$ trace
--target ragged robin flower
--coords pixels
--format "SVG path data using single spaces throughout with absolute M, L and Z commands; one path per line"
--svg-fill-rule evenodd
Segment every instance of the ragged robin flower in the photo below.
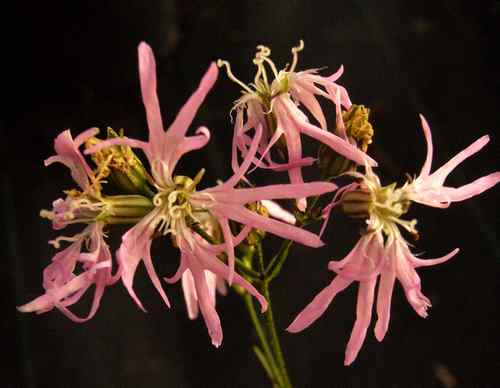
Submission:
M 255 157 L 262 134 L 262 126 L 257 126 L 246 155 L 242 163 L 228 180 L 210 188 L 198 190 L 198 186 L 203 176 L 203 169 L 192 179 L 174 173 L 177 163 L 184 154 L 205 146 L 211 134 L 205 126 L 198 129 L 195 136 L 186 135 L 194 116 L 217 79 L 218 71 L 215 63 L 211 65 L 202 79 L 199 86 L 181 109 L 168 129 L 164 130 L 156 89 L 156 64 L 151 48 L 143 42 L 138 48 L 140 80 L 143 100 L 146 111 L 149 133 L 148 142 L 122 137 L 106 140 L 84 151 L 91 154 L 112 146 L 125 145 L 142 149 L 147 156 L 156 193 L 153 199 L 154 208 L 140 221 L 123 235 L 122 242 L 117 254 L 122 280 L 129 293 L 140 308 L 145 309 L 133 289 L 133 279 L 138 265 L 142 260 L 154 285 L 168 306 L 169 302 L 154 268 L 150 252 L 152 240 L 157 235 L 170 236 L 181 252 L 181 262 L 175 275 L 167 282 L 177 282 L 188 269 L 193 279 L 198 303 L 214 347 L 222 343 L 222 331 L 220 321 L 210 294 L 209 280 L 206 275 L 208 271 L 231 284 L 236 284 L 258 299 L 264 311 L 267 307 L 266 299 L 251 284 L 235 272 L 235 246 L 242 242 L 252 229 L 258 229 L 314 247 L 322 246 L 322 242 L 317 235 L 289 224 L 260 215 L 246 208 L 245 204 L 271 199 L 307 197 L 333 191 L 337 187 L 331 183 L 317 182 L 305 184 L 276 185 L 241 189 L 235 187 L 243 178 Z M 217 221 L 223 236 L 222 244 L 211 245 L 190 227 L 200 223 L 199 214 L 208 213 Z M 240 223 L 244 226 L 237 236 L 233 236 L 229 224 L 230 220 Z M 227 255 L 228 266 L 217 257 L 222 253 Z
M 302 40 L 300 45 L 292 49 L 293 58 L 290 66 L 279 71 L 270 57 L 271 52 L 269 48 L 261 45 L 257 47 L 258 51 L 253 61 L 257 68 L 254 82 L 248 85 L 236 78 L 232 72 L 228 61 L 218 60 L 219 67 L 225 66 L 229 78 L 241 86 L 243 95 L 235 104 L 236 116 L 233 141 L 232 167 L 234 171 L 238 165 L 238 150 L 245 156 L 251 143 L 250 130 L 262 126 L 264 134 L 259 145 L 259 157 L 252 162 L 256 167 L 273 169 L 278 171 L 287 170 L 292 183 L 303 183 L 301 168 L 312 163 L 315 159 L 303 157 L 301 135 L 304 134 L 326 145 L 339 154 L 361 165 L 367 164 L 375 166 L 376 162 L 346 139 L 328 130 L 325 116 L 316 97 L 321 96 L 326 98 L 336 105 L 339 112 L 341 104 L 348 110 L 352 105 L 345 88 L 335 83 L 344 71 L 342 67 L 335 73 L 328 77 L 319 76 L 317 68 L 298 72 L 296 68 L 298 61 L 298 54 L 304 47 Z M 286 149 L 288 160 L 285 164 L 277 164 L 271 159 L 270 150 L 275 145 Z M 312 124 L 300 106 L 313 116 L 319 126 Z M 304 211 L 307 205 L 303 197 L 297 203 L 299 209 Z
M 357 244 L 343 260 L 330 262 L 328 268 L 337 274 L 331 283 L 316 296 L 311 303 L 302 310 L 286 330 L 294 333 L 304 330 L 323 314 L 336 295 L 355 281 L 359 282 L 356 316 L 356 320 L 345 353 L 345 365 L 351 364 L 355 359 L 363 343 L 371 318 L 377 280 L 380 279 L 376 306 L 378 318 L 375 327 L 375 335 L 378 340 L 382 341 L 388 329 L 392 294 L 396 278 L 402 284 L 408 301 L 415 311 L 422 317 L 427 317 L 431 301 L 421 292 L 421 282 L 415 268 L 435 265 L 445 262 L 458 253 L 458 248 L 440 258 L 423 260 L 411 253 L 409 245 L 401 234 L 401 229 L 417 237 L 416 220 L 405 220 L 401 218 L 407 212 L 412 201 L 434 207 L 447 207 L 450 203 L 464 200 L 473 197 L 494 186 L 500 181 L 500 172 L 496 172 L 478 179 L 473 182 L 457 188 L 445 186 L 444 182 L 451 171 L 463 161 L 477 152 L 489 142 L 489 136 L 484 136 L 459 153 L 432 174 L 430 174 L 433 149 L 430 129 L 425 119 L 421 116 L 422 125 L 427 143 L 427 156 L 419 176 L 398 188 L 395 183 L 384 187 L 370 166 L 366 166 L 366 174 L 352 173 L 359 181 L 359 185 L 353 190 L 346 192 L 341 203 L 344 212 L 353 217 L 366 219 L 366 229 Z

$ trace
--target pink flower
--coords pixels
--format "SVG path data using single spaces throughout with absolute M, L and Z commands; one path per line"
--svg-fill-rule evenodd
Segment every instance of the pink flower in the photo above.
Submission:
M 233 75 L 228 62 L 219 60 L 219 66 L 226 66 L 229 78 L 242 86 L 244 95 L 237 102 L 235 107 L 237 111 L 233 141 L 233 157 L 232 161 L 233 171 L 238 167 L 237 149 L 245 158 L 251 141 L 250 130 L 261 126 L 264 132 L 258 151 L 260 157 L 252 161 L 256 167 L 272 169 L 278 171 L 287 170 L 292 183 L 303 183 L 302 168 L 312 163 L 315 159 L 302 157 L 302 133 L 326 145 L 341 155 L 362 165 L 377 166 L 376 162 L 348 140 L 344 133 L 338 135 L 328 131 L 324 114 L 316 96 L 327 97 L 336 107 L 337 114 L 342 122 L 340 104 L 348 109 L 352 105 L 345 88 L 335 83 L 344 71 L 342 67 L 335 73 L 328 77 L 319 76 L 316 69 L 295 72 L 298 57 L 297 53 L 303 49 L 303 41 L 300 46 L 292 49 L 293 61 L 290 69 L 278 71 L 274 63 L 269 57 L 270 51 L 267 47 L 259 46 L 254 62 L 258 68 L 253 85 L 247 86 Z M 280 141 L 287 146 L 288 162 L 284 164 L 279 164 L 272 161 L 270 155 L 271 148 Z M 320 127 L 310 123 L 308 117 L 298 106 L 303 106 L 318 122 Z M 265 65 L 266 63 L 272 71 L 274 79 L 270 84 Z M 303 211 L 307 205 L 303 198 L 298 201 L 298 208 Z
M 482 148 L 490 140 L 486 135 L 461 152 L 433 174 L 429 174 L 432 156 L 432 143 L 430 129 L 422 115 L 421 117 L 428 146 L 427 158 L 418 178 L 400 188 L 394 185 L 382 186 L 377 175 L 366 165 L 366 175 L 354 173 L 354 177 L 361 178 L 358 191 L 355 186 L 340 194 L 343 198 L 343 210 L 354 217 L 367 216 L 367 230 L 347 256 L 340 261 L 330 261 L 328 268 L 337 274 L 329 286 L 323 289 L 298 315 L 286 330 L 294 333 L 304 330 L 321 316 L 332 302 L 335 296 L 355 281 L 359 282 L 356 316 L 356 320 L 345 353 L 345 365 L 350 365 L 355 359 L 364 341 L 371 318 L 377 280 L 380 278 L 376 307 L 378 318 L 375 328 L 375 335 L 378 340 L 382 341 L 388 329 L 393 288 L 396 278 L 402 285 L 408 301 L 420 317 L 427 317 L 427 310 L 431 305 L 430 300 L 422 293 L 420 279 L 415 269 L 422 266 L 430 266 L 443 263 L 457 254 L 458 248 L 440 258 L 424 260 L 417 258 L 411 253 L 408 244 L 402 236 L 399 227 L 413 234 L 418 234 L 415 228 L 416 220 L 406 221 L 400 218 L 408 210 L 411 200 L 435 207 L 447 207 L 450 202 L 459 201 L 473 197 L 492 187 L 500 181 L 500 172 L 496 172 L 459 188 L 451 188 L 443 186 L 444 179 L 462 161 Z
M 182 288 L 189 319 L 195 319 L 198 317 L 198 306 L 199 300 L 194 279 L 190 270 L 186 269 L 182 276 Z M 227 295 L 227 287 L 225 281 L 219 278 L 213 273 L 207 270 L 205 270 L 203 275 L 210 298 L 210 303 L 215 309 L 216 301 L 216 291 L 223 295 Z
M 385 243 L 381 232 L 368 232 L 358 242 L 349 254 L 339 262 L 333 261 L 329 262 L 328 268 L 337 274 L 331 283 L 318 294 L 297 316 L 286 331 L 294 333 L 304 330 L 319 318 L 326 310 L 336 295 L 345 289 L 354 281 L 359 282 L 356 315 L 356 321 L 346 348 L 344 365 L 349 365 L 354 361 L 364 341 L 371 318 L 377 279 L 380 278 L 376 307 L 378 318 L 375 328 L 375 335 L 378 340 L 382 341 L 388 329 L 392 294 L 396 277 L 403 286 L 408 301 L 419 315 L 425 318 L 427 314 L 427 308 L 431 306 L 429 299 L 422 294 L 420 279 L 414 268 L 422 266 L 429 266 L 443 263 L 459 252 L 457 248 L 445 256 L 437 259 L 422 260 L 415 257 L 410 251 L 406 242 L 399 233 Z
M 465 149 L 456 155 L 436 171 L 430 174 L 433 154 L 433 146 L 430 127 L 424 117 L 420 115 L 422 126 L 424 132 L 427 145 L 427 154 L 425 162 L 418 177 L 411 183 L 408 189 L 408 196 L 413 201 L 433 207 L 448 207 L 450 203 L 465 200 L 480 194 L 497 184 L 500 180 L 500 172 L 496 172 L 480 178 L 466 185 L 457 188 L 444 186 L 444 182 L 449 174 L 461 163 L 466 159 L 478 152 L 488 143 L 490 139 L 488 135 L 481 137 Z
M 74 141 L 69 130 L 62 132 L 55 140 L 56 155 L 49 158 L 45 161 L 46 165 L 56 162 L 61 162 L 69 168 L 73 177 L 83 191 L 82 193 L 70 193 L 67 198 L 54 201 L 53 211 L 41 211 L 42 215 L 52 220 L 54 229 L 60 229 L 74 222 L 85 223 L 89 224 L 83 232 L 72 237 L 62 236 L 51 242 L 55 247 L 59 249 L 59 241 L 63 240 L 72 242 L 69 246 L 55 255 L 43 273 L 43 286 L 46 291 L 43 295 L 24 305 L 18 307 L 18 311 L 43 313 L 51 310 L 55 307 L 72 320 L 78 322 L 83 322 L 93 317 L 99 306 L 105 287 L 114 284 L 119 278 L 119 273 L 112 275 L 112 261 L 109 249 L 104 240 L 103 223 L 96 220 L 105 205 L 98 201 L 99 193 L 93 173 L 78 149 L 87 139 L 97 133 L 97 129 L 91 129 L 80 134 Z M 79 300 L 92 285 L 95 285 L 94 298 L 90 311 L 85 318 L 79 318 L 67 308 Z M 82 252 L 84 245 L 89 252 Z M 88 199 L 95 196 L 95 202 Z M 76 270 L 77 266 L 81 266 L 81 270 Z
M 118 138 L 102 142 L 86 151 L 90 153 L 114 144 L 125 144 L 143 149 L 150 163 L 155 186 L 158 191 L 153 200 L 155 208 L 122 237 L 122 243 L 117 253 L 117 259 L 120 265 L 123 283 L 138 306 L 144 310 L 133 289 L 133 278 L 138 265 L 143 261 L 154 285 L 168 306 L 169 302 L 154 268 L 150 252 L 151 242 L 154 234 L 170 234 L 181 252 L 181 261 L 178 271 L 168 282 L 177 282 L 188 271 L 187 280 L 191 275 L 196 292 L 196 298 L 214 345 L 219 346 L 222 340 L 222 332 L 219 319 L 210 292 L 210 286 L 206 270 L 231 284 L 234 281 L 259 300 L 264 311 L 268 304 L 254 287 L 234 271 L 235 256 L 234 247 L 240 243 L 253 228 L 258 228 L 282 237 L 315 247 L 322 245 L 321 239 L 312 233 L 288 224 L 259 215 L 244 207 L 248 203 L 271 199 L 300 197 L 318 195 L 335 190 L 335 185 L 321 182 L 291 185 L 274 185 L 256 188 L 236 189 L 235 185 L 242 179 L 255 157 L 263 128 L 257 127 L 247 155 L 232 177 L 220 185 L 199 191 L 195 190 L 203 174 L 204 169 L 192 180 L 186 177 L 173 175 L 176 164 L 184 153 L 204 146 L 209 138 L 209 131 L 205 128 L 200 129 L 197 136 L 187 137 L 186 133 L 196 112 L 217 78 L 217 68 L 213 63 L 202 80 L 199 87 L 181 109 L 173 123 L 167 131 L 163 131 L 156 91 L 155 63 L 152 51 L 144 42 L 139 47 L 139 69 L 143 98 L 148 120 L 149 138 L 148 143 L 126 138 Z M 190 223 L 201 223 L 202 213 L 206 219 L 207 214 L 219 225 L 225 242 L 213 247 L 191 230 Z M 233 236 L 229 226 L 229 219 L 245 225 L 238 236 Z M 228 255 L 228 265 L 221 262 L 217 255 L 224 252 Z

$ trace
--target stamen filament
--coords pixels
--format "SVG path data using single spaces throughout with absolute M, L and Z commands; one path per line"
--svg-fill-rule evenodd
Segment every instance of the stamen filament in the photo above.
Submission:
M 226 70 L 228 78 L 239 85 L 246 91 L 249 93 L 253 93 L 253 91 L 244 83 L 234 76 L 234 74 L 232 73 L 230 65 L 228 61 L 223 60 L 219 59 L 217 62 L 217 65 L 219 68 L 226 67 Z

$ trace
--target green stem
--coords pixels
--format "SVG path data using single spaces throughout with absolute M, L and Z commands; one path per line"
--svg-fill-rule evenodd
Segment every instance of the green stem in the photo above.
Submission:
M 277 385 L 278 387 L 282 386 L 281 376 L 276 362 L 273 355 L 264 331 L 261 324 L 256 312 L 255 307 L 253 303 L 252 297 L 249 293 L 245 292 L 242 296 L 249 315 L 260 343 L 268 365 L 271 373 L 269 376 L 273 384 L 273 386 Z
M 271 337 L 271 345 L 274 354 L 277 360 L 278 366 L 281 376 L 283 380 L 282 388 L 292 388 L 292 386 L 289 378 L 285 360 L 281 347 L 274 319 L 271 300 L 270 295 L 268 282 L 264 282 L 262 287 L 264 295 L 268 302 L 268 308 L 265 313 L 268 332 Z

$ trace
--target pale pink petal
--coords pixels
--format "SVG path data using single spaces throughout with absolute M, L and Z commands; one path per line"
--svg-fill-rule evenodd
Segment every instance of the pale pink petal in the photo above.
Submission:
M 319 318 L 323 314 L 330 304 L 335 296 L 351 284 L 351 281 L 338 276 L 336 276 L 333 280 L 330 285 L 325 288 L 319 293 L 315 297 L 312 302 L 307 305 L 297 316 L 287 329 L 288 332 L 295 333 L 303 330 L 309 326 Z
M 309 182 L 311 183 L 293 184 L 280 184 L 257 187 L 253 188 L 231 189 L 221 190 L 222 185 L 201 191 L 209 193 L 215 198 L 217 202 L 222 202 L 230 204 L 244 204 L 267 199 L 289 199 L 319 195 L 334 191 L 337 187 L 335 184 L 326 182 Z
M 171 146 L 171 152 L 168 159 L 167 163 L 171 172 L 175 169 L 177 163 L 182 156 L 187 153 L 204 147 L 210 139 L 210 131 L 205 127 L 199 127 L 196 132 L 197 136 L 187 136 L 177 142 L 173 142 L 174 144 L 167 143 Z
M 346 349 L 345 356 L 344 365 L 349 365 L 354 361 L 357 356 L 366 336 L 366 333 L 371 320 L 374 294 L 376 283 L 376 278 L 367 282 L 360 282 L 359 288 L 358 290 L 356 320 Z
M 447 201 L 456 202 L 465 200 L 474 197 L 491 188 L 500 182 L 500 172 L 496 172 L 489 175 L 479 178 L 472 182 L 463 186 L 457 188 L 447 187 L 443 187 L 441 191 L 444 197 Z
M 195 116 L 199 108 L 212 88 L 216 81 L 218 76 L 218 69 L 215 63 L 212 62 L 203 77 L 197 89 L 190 97 L 178 113 L 174 121 L 169 128 L 168 135 L 174 137 L 185 135 Z
M 292 119 L 301 132 L 327 145 L 335 151 L 345 157 L 361 165 L 367 164 L 371 166 L 377 166 L 376 162 L 362 151 L 346 141 L 330 132 L 321 129 L 305 121 L 297 119 L 299 117 L 291 112 L 297 108 L 287 104 L 285 108 L 289 110 Z
M 164 134 L 164 129 L 162 121 L 160 107 L 157 94 L 156 69 L 156 65 L 154 55 L 150 46 L 144 42 L 141 42 L 138 47 L 139 71 L 142 97 L 146 112 L 149 131 L 149 141 L 156 150 L 161 150 Z
M 431 170 L 432 161 L 433 155 L 433 148 L 432 135 L 431 130 L 424 116 L 420 114 L 421 123 L 425 138 L 427 147 L 427 152 L 425 161 L 423 166 L 419 175 L 421 177 L 425 177 L 429 175 Z
M 446 255 L 442 257 L 433 259 L 420 259 L 411 254 L 411 253 L 408 248 L 408 251 L 406 257 L 411 263 L 413 267 L 417 268 L 420 267 L 432 266 L 440 264 L 445 262 L 449 260 L 453 257 L 459 252 L 459 248 L 457 248 L 452 251 Z
M 192 320 L 197 318 L 198 314 L 198 300 L 195 286 L 193 277 L 191 272 L 188 268 L 182 275 L 182 288 L 186 305 L 188 316 Z
M 386 334 L 389 326 L 392 295 L 395 283 L 396 274 L 395 269 L 395 263 L 391 260 L 390 260 L 381 274 L 377 298 L 377 314 L 378 318 L 374 329 L 377 340 L 382 341 Z
M 57 154 L 45 160 L 45 165 L 47 166 L 55 162 L 59 162 L 67 166 L 70 170 L 73 178 L 84 191 L 89 185 L 89 180 L 88 176 L 92 175 L 92 170 L 88 165 L 80 152 L 73 139 L 69 130 L 65 130 L 57 136 L 54 142 L 54 147 Z M 94 135 L 99 131 L 95 127 L 84 132 L 79 140 L 86 139 Z
M 201 261 L 203 268 L 204 268 L 214 273 L 218 278 L 227 280 L 229 276 L 229 268 L 223 263 L 212 253 L 205 250 L 200 247 L 199 251 L 197 253 L 197 258 Z M 239 285 L 243 288 L 258 300 L 261 305 L 261 312 L 266 311 L 267 307 L 267 302 L 265 298 L 255 289 L 256 288 L 238 274 L 234 273 L 233 284 Z
M 136 270 L 141 260 L 143 260 L 149 275 L 155 287 L 168 307 L 170 304 L 162 288 L 158 277 L 153 267 L 150 254 L 151 242 L 151 238 L 154 232 L 154 227 L 151 226 L 152 219 L 153 221 L 159 212 L 156 208 L 146 216 L 136 225 L 125 233 L 122 238 L 122 243 L 117 253 L 117 259 L 120 265 L 122 282 L 137 305 L 145 312 L 144 308 L 133 289 L 133 281 Z
M 255 135 L 252 141 L 250 148 L 243 161 L 240 167 L 239 166 L 230 179 L 229 179 L 219 187 L 220 189 L 235 186 L 242 178 L 247 171 L 257 151 L 258 145 L 262 135 L 262 126 L 259 125 L 256 129 Z
M 317 235 L 302 229 L 257 214 L 239 205 L 221 205 L 215 204 L 212 209 L 213 213 L 223 216 L 254 228 L 263 230 L 281 237 L 287 239 L 293 240 L 307 246 L 314 247 L 319 247 L 324 245 Z
M 296 100 L 303 104 L 311 113 L 318 122 L 322 129 L 326 129 L 327 125 L 326 124 L 326 120 L 320 105 L 317 100 L 313 93 L 305 90 L 300 90 L 302 91 L 294 93 L 294 97 L 296 97 Z
M 396 275 L 403 287 L 408 301 L 417 313 L 424 318 L 428 315 L 427 310 L 431 305 L 430 301 L 421 291 L 421 283 L 418 275 L 414 268 L 406 258 L 401 245 L 406 245 L 406 243 L 400 241 L 396 243 L 396 251 L 389 253 L 394 256 L 390 258 L 396 262 Z
M 133 139 L 126 137 L 119 137 L 105 140 L 98 143 L 84 150 L 84 154 L 92 154 L 102 150 L 109 147 L 117 145 L 128 146 L 132 148 L 140 148 L 146 151 L 149 149 L 148 143 L 139 140 Z
M 219 347 L 222 341 L 223 337 L 221 325 L 219 317 L 211 300 L 210 293 L 208 289 L 204 272 L 198 265 L 196 258 L 188 256 L 190 264 L 189 265 L 193 276 L 200 309 L 213 344 L 215 347 Z
M 477 140 L 462 151 L 456 155 L 440 168 L 430 175 L 428 179 L 432 186 L 436 185 L 439 186 L 443 184 L 444 181 L 454 168 L 455 168 L 466 159 L 478 152 L 488 143 L 490 139 L 488 135 L 485 135 Z

